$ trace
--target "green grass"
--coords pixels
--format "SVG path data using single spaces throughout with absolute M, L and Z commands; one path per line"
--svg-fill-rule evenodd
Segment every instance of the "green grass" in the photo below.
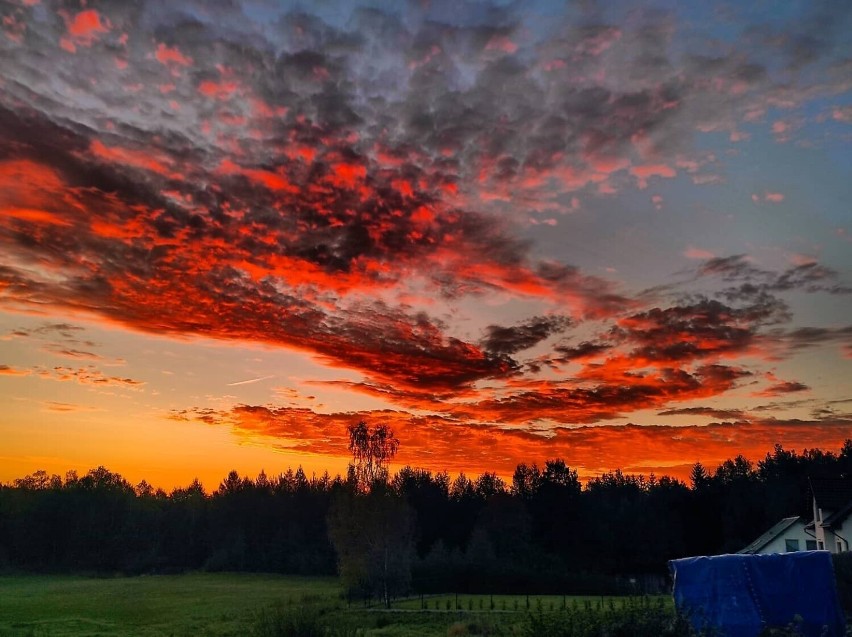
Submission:
M 182 575 L 103 578 L 29 575 L 0 577 L 0 636 L 65 637 L 98 636 L 180 637 L 199 636 L 219 637 L 251 635 L 261 617 L 287 616 L 306 608 L 318 614 L 323 625 L 347 628 L 330 634 L 357 635 L 361 637 L 439 637 L 469 635 L 515 635 L 528 616 L 525 596 L 494 596 L 494 614 L 489 595 L 458 595 L 458 609 L 455 595 L 426 596 L 427 611 L 422 611 L 420 597 L 396 602 L 390 612 L 376 605 L 368 609 L 354 602 L 350 608 L 341 598 L 337 579 L 232 573 L 194 573 Z M 569 596 L 564 599 L 568 610 L 620 609 L 626 604 L 662 605 L 667 610 L 673 607 L 669 596 L 641 599 Z M 561 612 L 563 596 L 529 596 L 529 612 Z
M 57 637 L 90 635 L 107 636 L 130 635 L 143 637 L 166 636 L 206 636 L 215 637 L 247 634 L 259 611 L 275 604 L 289 605 L 320 604 L 328 608 L 339 604 L 339 587 L 336 578 L 307 578 L 249 574 L 212 574 L 199 573 L 171 576 L 154 576 L 103 578 L 89 578 L 73 576 L 0 576 L 0 635 L 31 635 Z

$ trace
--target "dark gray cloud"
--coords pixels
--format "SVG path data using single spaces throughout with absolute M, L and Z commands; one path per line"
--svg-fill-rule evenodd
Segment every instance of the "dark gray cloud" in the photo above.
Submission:
M 598 342 L 584 341 L 575 346 L 563 345 L 558 345 L 553 348 L 559 355 L 553 362 L 569 362 L 576 359 L 583 359 L 600 355 L 610 350 L 613 346 L 612 344 Z
M 561 332 L 568 328 L 571 322 L 569 318 L 564 316 L 541 316 L 532 318 L 517 326 L 506 327 L 494 325 L 486 326 L 486 335 L 481 344 L 485 350 L 497 354 L 513 354 L 532 347 L 553 335 Z
M 704 416 L 718 419 L 724 421 L 741 421 L 747 417 L 746 412 L 736 409 L 721 409 L 706 407 L 689 407 L 683 408 L 671 409 L 659 412 L 658 416 L 676 416 L 680 415 L 693 416 Z
M 763 338 L 770 347 L 774 346 L 780 350 L 778 355 L 788 355 L 798 351 L 815 347 L 830 345 L 849 348 L 852 344 L 852 325 L 834 328 L 806 326 L 787 330 L 777 329 L 768 332 Z
M 620 320 L 618 325 L 611 330 L 610 336 L 614 341 L 628 344 L 633 347 L 631 356 L 641 361 L 674 362 L 685 365 L 690 361 L 716 357 L 727 354 L 745 354 L 756 342 L 760 326 L 771 315 L 772 309 L 761 306 L 737 307 L 725 304 L 717 300 L 698 297 L 693 302 L 648 310 L 630 315 Z
M 809 386 L 803 383 L 796 381 L 784 381 L 772 385 L 760 392 L 760 396 L 778 396 L 788 394 L 801 392 L 810 390 Z
M 837 271 L 815 262 L 792 266 L 785 270 L 778 272 L 760 268 L 753 264 L 746 254 L 709 259 L 698 268 L 699 277 L 715 276 L 728 283 L 740 284 L 723 292 L 732 298 L 739 296 L 745 297 L 776 292 L 799 290 L 807 292 L 826 292 L 832 294 L 852 294 L 852 287 L 838 282 L 839 276 Z

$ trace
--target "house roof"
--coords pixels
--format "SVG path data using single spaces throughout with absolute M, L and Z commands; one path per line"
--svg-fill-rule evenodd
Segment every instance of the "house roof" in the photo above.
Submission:
M 751 543 L 739 551 L 738 554 L 752 554 L 756 553 L 762 548 L 783 533 L 802 518 L 798 516 L 784 518 L 777 523 Z
M 827 510 L 836 512 L 842 509 L 852 501 L 852 479 L 847 478 L 823 479 L 812 478 L 809 480 L 811 491 L 818 507 Z
M 830 528 L 837 525 L 839 526 L 852 512 L 852 499 L 850 499 L 845 506 L 830 515 L 822 522 L 821 526 L 825 528 Z

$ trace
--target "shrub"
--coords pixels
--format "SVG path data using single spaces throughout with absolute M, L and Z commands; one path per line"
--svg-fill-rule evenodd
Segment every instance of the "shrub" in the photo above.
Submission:
M 528 615 L 523 626 L 523 634 L 529 637 L 600 637 L 605 635 L 609 637 L 688 637 L 694 634 L 687 622 L 675 617 L 670 613 L 654 609 L 617 609 L 609 612 L 602 612 L 597 610 L 573 611 L 555 614 L 537 612 Z
M 261 611 L 256 619 L 251 635 L 255 637 L 325 637 L 326 631 L 317 612 L 311 609 L 297 608 L 284 609 L 279 606 L 271 610 Z
M 456 622 L 449 626 L 447 633 L 447 637 L 466 637 L 469 633 L 467 624 L 464 622 Z
M 490 619 L 482 617 L 465 621 L 456 622 L 449 626 L 447 633 L 447 637 L 467 637 L 468 635 L 485 636 L 494 634 L 495 628 Z

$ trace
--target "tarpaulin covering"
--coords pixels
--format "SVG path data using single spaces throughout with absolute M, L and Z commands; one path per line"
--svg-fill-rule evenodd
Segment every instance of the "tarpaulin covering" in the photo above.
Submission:
M 764 627 L 784 627 L 795 624 L 802 635 L 809 637 L 843 637 L 845 629 L 845 620 L 839 605 L 831 556 L 828 551 L 804 551 L 780 554 L 760 555 L 727 555 L 670 560 L 669 565 L 674 581 L 673 595 L 678 611 L 685 614 L 698 632 L 707 629 L 725 637 L 756 637 Z

